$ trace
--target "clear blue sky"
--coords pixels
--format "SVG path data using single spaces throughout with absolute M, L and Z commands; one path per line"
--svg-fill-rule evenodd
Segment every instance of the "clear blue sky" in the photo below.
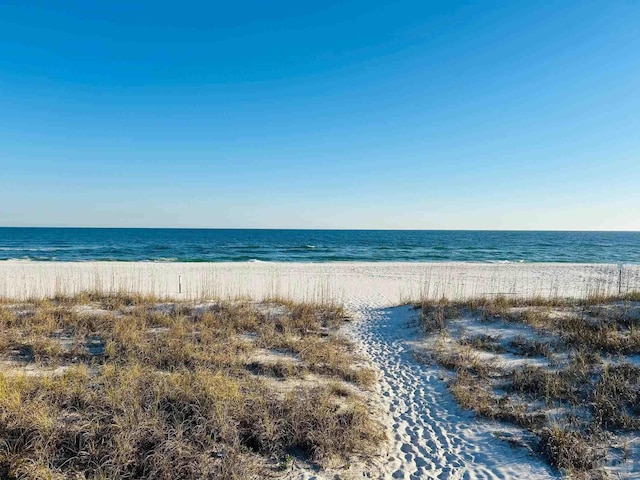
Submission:
M 640 230 L 640 1 L 464 2 L 415 0 L 175 2 L 7 1 L 0 6 L 0 226 L 107 226 L 363 228 L 576 229 Z

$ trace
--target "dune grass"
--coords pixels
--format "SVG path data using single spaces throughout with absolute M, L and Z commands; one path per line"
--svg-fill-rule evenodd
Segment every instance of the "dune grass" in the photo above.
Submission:
M 630 453 L 627 446 L 640 433 L 640 366 L 636 360 L 640 354 L 640 293 L 630 293 L 623 296 L 580 299 L 541 298 L 519 299 L 501 297 L 477 299 L 462 302 L 424 301 L 419 304 L 421 325 L 430 345 L 428 357 L 452 372 L 449 388 L 459 404 L 483 417 L 509 422 L 533 433 L 537 439 L 534 448 L 553 465 L 571 477 L 590 479 L 617 478 L 613 465 L 639 461 L 637 448 Z M 485 332 L 505 331 L 506 337 Z M 465 330 L 472 327 L 472 334 Z
M 373 372 L 366 368 L 337 330 L 347 320 L 342 309 L 334 306 L 267 302 L 255 305 L 249 301 L 196 303 L 167 302 L 157 298 L 135 295 L 104 295 L 85 293 L 75 296 L 16 303 L 5 301 L 0 304 L 0 357 L 3 366 L 0 376 L 0 479 L 126 479 L 131 478 L 176 479 L 240 479 L 276 477 L 291 468 L 294 459 L 312 462 L 320 467 L 355 458 L 368 459 L 385 437 L 369 409 L 365 392 L 375 380 Z

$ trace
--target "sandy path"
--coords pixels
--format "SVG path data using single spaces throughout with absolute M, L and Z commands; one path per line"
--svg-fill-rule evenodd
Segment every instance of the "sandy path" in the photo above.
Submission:
M 458 408 L 440 376 L 441 372 L 438 368 L 425 365 L 416 361 L 407 342 L 416 339 L 416 329 L 408 326 L 408 321 L 416 314 L 410 307 L 381 308 L 372 309 L 365 306 L 357 311 L 358 321 L 351 325 L 351 335 L 360 345 L 363 352 L 382 374 L 377 392 L 380 409 L 390 413 L 386 419 L 392 436 L 389 450 L 379 466 L 383 478 L 398 479 L 540 479 L 559 478 L 541 459 L 535 457 L 523 449 L 515 449 L 493 435 L 492 431 L 518 432 L 506 425 L 480 420 Z

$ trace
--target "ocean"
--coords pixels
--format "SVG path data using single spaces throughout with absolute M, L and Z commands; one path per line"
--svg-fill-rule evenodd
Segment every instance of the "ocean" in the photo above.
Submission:
M 640 232 L 561 232 L 539 231 L 443 231 L 330 230 L 184 229 L 76 228 L 20 228 L 0 227 L 0 260 L 63 261 L 242 262 L 252 261 L 317 262 L 349 261 L 360 262 L 400 261 L 419 262 L 461 261 L 466 262 L 567 262 L 590 263 L 640 263 Z

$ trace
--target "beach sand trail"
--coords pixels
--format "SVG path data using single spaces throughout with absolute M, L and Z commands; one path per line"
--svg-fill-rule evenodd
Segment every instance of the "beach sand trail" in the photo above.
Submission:
M 542 460 L 524 449 L 515 449 L 494 435 L 495 431 L 517 435 L 518 430 L 503 424 L 481 420 L 459 408 L 449 392 L 438 368 L 418 362 L 411 351 L 410 342 L 416 339 L 417 332 L 410 325 L 416 313 L 410 306 L 391 308 L 362 308 L 355 312 L 360 320 L 352 324 L 350 334 L 360 346 L 362 352 L 381 373 L 377 394 L 377 408 L 388 413 L 385 422 L 392 441 L 376 468 L 382 478 L 397 479 L 460 479 L 477 480 L 510 479 L 543 479 L 560 478 Z

